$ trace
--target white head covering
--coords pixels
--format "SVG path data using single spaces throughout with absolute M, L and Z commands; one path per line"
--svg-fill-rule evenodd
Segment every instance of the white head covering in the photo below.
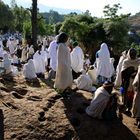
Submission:
M 99 55 L 97 69 L 97 77 L 99 75 L 107 78 L 111 78 L 113 71 L 113 70 L 111 66 L 110 59 L 110 55 L 107 44 L 106 43 L 102 43 L 98 54 Z
M 107 44 L 106 43 L 102 43 L 99 51 L 99 58 L 103 60 L 104 59 L 110 58 L 110 55 Z

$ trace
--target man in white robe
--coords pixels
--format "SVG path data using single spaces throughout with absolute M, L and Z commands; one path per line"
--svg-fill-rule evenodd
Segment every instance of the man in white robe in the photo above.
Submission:
M 35 69 L 34 64 L 32 59 L 29 59 L 27 63 L 25 65 L 24 63 L 23 70 L 23 74 L 25 78 L 30 79 L 35 79 L 37 76 L 35 72 Z
M 50 80 L 53 78 L 55 78 L 56 69 L 57 55 L 57 49 L 58 45 L 56 41 L 56 37 L 55 40 L 53 40 L 50 44 L 48 49 L 50 58 L 50 66 L 51 70 L 49 71 L 48 78 Z
M 86 113 L 90 116 L 94 118 L 102 119 L 102 116 L 103 112 L 105 109 L 108 103 L 111 96 L 112 95 L 110 95 L 112 91 L 113 85 L 112 83 L 108 82 L 109 83 L 104 83 L 103 86 L 100 87 L 95 91 L 94 96 L 90 104 L 91 105 L 86 108 Z
M 78 42 L 75 41 L 73 44 L 74 49 L 72 50 L 71 55 L 71 65 L 73 72 L 73 78 L 75 79 L 79 76 L 78 73 L 79 73 L 82 68 L 83 70 L 84 60 L 84 55 L 82 49 L 78 46 Z

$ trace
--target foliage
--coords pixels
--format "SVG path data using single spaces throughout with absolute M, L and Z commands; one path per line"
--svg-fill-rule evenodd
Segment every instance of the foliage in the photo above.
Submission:
M 139 57 L 140 55 L 140 45 L 138 45 L 134 43 L 133 42 L 130 46 L 130 48 L 135 48 L 137 51 Z
M 46 22 L 46 23 L 51 24 L 56 24 L 56 23 L 64 21 L 64 15 L 60 15 L 57 11 L 51 10 L 49 12 L 41 13 L 41 15 L 45 18 Z
M 13 23 L 13 18 L 14 16 L 12 12 L 11 11 L 11 10 L 8 5 L 6 5 L 0 0 L 0 28 L 2 29 L 7 28 L 8 29 L 12 29 L 14 24 Z
M 23 27 L 23 23 L 28 20 L 30 19 L 30 12 L 22 7 L 23 6 L 19 7 L 16 5 L 12 10 L 14 16 L 14 20 L 15 30 L 17 30 L 21 32 L 22 32 Z
M 31 21 L 29 20 L 30 21 L 25 21 L 23 24 L 23 33 L 25 38 L 28 38 L 28 36 L 31 36 Z
M 114 4 L 113 7 L 108 6 L 110 5 L 105 6 L 104 11 L 104 16 L 108 18 L 105 18 L 104 21 L 104 29 L 106 33 L 107 42 L 111 47 L 113 51 L 113 52 L 117 54 L 117 53 L 122 51 L 125 50 L 126 47 L 128 43 L 128 28 L 129 30 L 128 21 L 128 17 L 131 15 L 127 14 L 128 15 L 122 15 L 118 16 L 117 13 L 120 8 L 121 10 L 120 4 Z

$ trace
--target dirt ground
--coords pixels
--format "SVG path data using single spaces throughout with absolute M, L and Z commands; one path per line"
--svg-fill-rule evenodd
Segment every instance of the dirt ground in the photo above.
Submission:
M 36 82 L 30 81 L 26 81 L 21 75 L 14 77 L 6 76 L 0 77 L 0 139 L 2 139 L 4 133 L 4 140 L 140 140 L 140 130 L 134 124 L 135 120 L 123 114 L 123 118 L 122 123 L 119 119 L 111 121 L 96 120 L 90 117 L 84 111 L 87 106 L 90 102 L 92 98 L 92 94 L 88 92 L 80 90 L 75 92 L 73 91 L 70 92 L 68 97 L 66 98 L 61 97 L 53 88 L 53 81 L 50 81 L 38 79 Z

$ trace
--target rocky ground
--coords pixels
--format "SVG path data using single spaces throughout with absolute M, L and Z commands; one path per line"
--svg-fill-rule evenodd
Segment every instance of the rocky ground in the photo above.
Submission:
M 136 140 L 140 139 L 140 131 L 134 124 L 134 119 L 127 116 L 123 114 L 123 121 L 116 120 L 112 121 L 105 121 L 93 119 L 86 115 L 84 111 L 87 106 L 92 98 L 92 94 L 88 92 L 82 91 L 80 90 L 76 92 L 72 91 L 70 92 L 68 97 L 66 98 L 61 97 L 53 88 L 53 81 L 50 81 L 38 79 L 39 80 L 35 82 L 31 81 L 25 81 L 23 77 L 19 75 L 13 78 L 9 76 L 4 76 L 0 78 L 0 127 L 0 131 L 4 130 L 4 139 L 7 140 Z M 5 124 L 3 129 L 2 124 Z M 2 131 L 0 135 L 2 136 Z

